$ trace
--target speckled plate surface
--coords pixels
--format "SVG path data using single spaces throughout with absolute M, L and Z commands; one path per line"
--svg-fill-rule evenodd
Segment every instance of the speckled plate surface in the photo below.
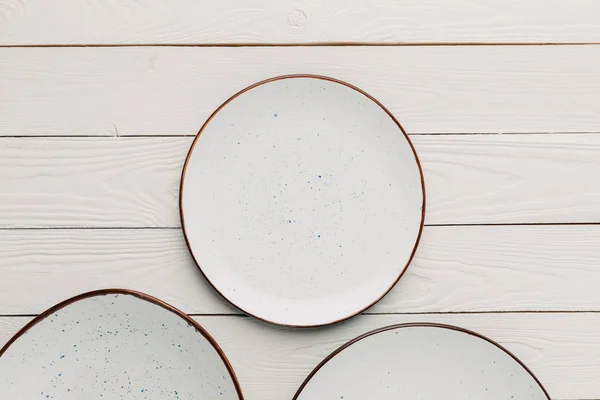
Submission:
M 383 106 L 358 88 L 330 78 L 310 76 L 285 76 L 261 82 L 233 96 L 211 116 L 193 142 L 183 170 L 180 194 L 181 217 L 187 242 L 195 260 L 210 283 L 230 302 L 247 313 L 268 322 L 290 326 L 314 326 L 330 324 L 353 316 L 377 302 L 398 280 L 413 256 L 423 225 L 425 201 L 423 177 L 417 156 L 408 137 L 399 124 Z
M 327 357 L 308 377 L 294 396 L 294 400 L 314 400 L 331 399 L 354 400 L 374 399 L 465 400 L 550 400 L 549 396 L 538 380 L 517 358 L 495 343 L 473 332 L 452 326 L 433 324 L 406 324 L 387 327 L 370 332 L 349 342 Z
M 242 394 L 233 371 L 224 355 L 212 338 L 194 321 L 179 311 L 149 296 L 135 292 L 119 290 L 107 290 L 87 293 L 68 300 L 52 308 L 28 324 L 0 350 L 0 399 L 20 400 L 47 399 L 63 400 L 100 399 L 126 399 L 130 400 L 153 399 L 193 400 L 198 399 L 242 399 Z

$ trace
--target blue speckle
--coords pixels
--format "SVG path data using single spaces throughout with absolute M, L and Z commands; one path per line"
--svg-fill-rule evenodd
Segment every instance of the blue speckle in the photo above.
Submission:
M 318 175 L 318 178 L 322 178 L 322 176 L 320 175 Z
M 319 234 L 316 236 L 319 238 L 322 236 Z
M 274 117 L 278 117 L 278 113 L 276 113 L 275 112 Z

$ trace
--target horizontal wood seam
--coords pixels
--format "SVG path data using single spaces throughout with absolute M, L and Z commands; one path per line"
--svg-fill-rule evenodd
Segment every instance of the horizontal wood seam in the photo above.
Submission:
M 301 42 L 297 43 L 142 43 L 100 44 L 1 44 L 0 48 L 79 48 L 94 47 L 98 48 L 115 47 L 444 47 L 467 46 L 591 46 L 600 45 L 600 42 Z
M 181 230 L 181 226 L 150 226 L 146 227 L 142 226 L 125 227 L 81 226 L 48 226 L 46 227 L 0 227 L 0 231 L 19 231 L 62 230 L 148 230 Z M 480 227 L 523 226 L 596 226 L 600 225 L 600 221 L 592 222 L 540 222 L 496 223 L 473 223 L 433 224 L 424 224 L 425 227 Z
M 481 315 L 512 314 L 599 314 L 600 310 L 500 310 L 496 311 L 468 311 L 412 312 L 365 312 L 358 315 L 365 316 L 393 316 L 391 315 L 404 316 L 433 315 Z M 189 314 L 185 313 L 189 316 L 194 317 L 228 317 L 253 318 L 249 316 L 241 313 L 193 313 Z M 0 318 L 35 318 L 40 314 L 0 314 Z
M 0 135 L 0 140 L 5 139 L 50 139 L 73 138 L 161 138 L 192 138 L 196 136 L 196 133 L 184 134 L 179 133 L 175 134 L 127 134 L 118 136 L 106 134 L 83 134 L 79 135 L 75 134 L 51 135 L 46 134 L 40 135 Z M 539 136 L 544 135 L 595 135 L 600 133 L 596 131 L 573 131 L 567 132 L 563 131 L 549 132 L 493 132 L 467 132 L 463 133 L 457 132 L 452 133 L 438 132 L 406 132 L 410 136 L 435 136 L 439 137 L 454 136 L 489 136 L 500 135 L 507 136 L 530 135 L 535 135 Z

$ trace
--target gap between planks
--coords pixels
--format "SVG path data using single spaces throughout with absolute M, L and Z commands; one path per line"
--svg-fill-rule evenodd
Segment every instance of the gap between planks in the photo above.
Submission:
M 102 227 L 56 226 L 48 226 L 46 227 L 0 227 L 0 231 L 28 231 L 37 230 L 41 231 L 46 230 L 182 230 L 181 226 L 137 226 L 125 227 Z M 600 221 L 596 222 L 545 222 L 501 223 L 461 223 L 439 224 L 424 224 L 425 227 L 493 227 L 512 226 L 516 227 L 521 226 L 595 226 L 600 225 Z
M 76 138 L 162 138 L 192 138 L 197 136 L 197 133 L 191 134 L 151 134 L 131 134 L 119 135 L 115 134 L 111 135 L 104 134 L 72 135 L 65 134 L 61 135 L 6 135 L 0 136 L 0 140 L 5 139 L 53 139 Z M 483 136 L 504 135 L 508 136 L 513 135 L 534 135 L 538 136 L 551 135 L 595 135 L 600 133 L 596 131 L 584 131 L 578 132 L 574 131 L 568 132 L 557 131 L 555 132 L 509 132 L 505 133 L 501 132 L 478 132 L 456 133 L 434 132 L 418 132 L 414 133 L 406 132 L 409 137 L 418 136 L 434 136 L 438 137 L 445 136 Z
M 477 315 L 512 314 L 600 314 L 599 310 L 511 310 L 503 311 L 500 310 L 496 311 L 453 311 L 431 312 L 363 312 L 358 315 L 370 316 L 405 316 L 428 315 Z M 186 315 L 193 317 L 220 317 L 253 318 L 249 315 L 241 313 L 186 313 Z M 0 314 L 0 318 L 36 318 L 41 314 Z
M 98 44 L 36 44 L 20 45 L 16 44 L 12 45 L 0 45 L 0 48 L 104 48 L 127 47 L 208 47 L 223 48 L 238 47 L 242 48 L 247 47 L 443 47 L 476 46 L 486 47 L 491 46 L 589 46 L 600 45 L 600 42 L 308 42 L 304 43 L 179 43 L 164 43 Z

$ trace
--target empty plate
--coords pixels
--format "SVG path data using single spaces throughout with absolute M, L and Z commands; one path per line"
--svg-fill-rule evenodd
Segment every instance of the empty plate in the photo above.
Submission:
M 181 219 L 187 243 L 194 258 L 208 280 L 220 294 L 244 312 L 266 321 L 287 326 L 318 326 L 340 321 L 357 314 L 377 302 L 398 280 L 413 256 L 423 225 L 425 201 L 423 177 L 417 156 L 408 137 L 394 117 L 378 102 L 360 89 L 334 79 L 315 76 L 284 76 L 258 83 L 230 98 L 205 123 L 191 146 L 182 174 L 180 196 Z
M 50 309 L 32 321 L 13 337 L 0 351 L 0 399 L 22 400 L 41 399 L 180 399 L 243 399 L 235 376 L 224 354 L 206 331 L 190 318 L 168 305 L 141 293 L 119 290 L 103 290 L 84 294 L 65 301 Z
M 494 342 L 473 332 L 451 326 L 432 324 L 406 324 L 387 327 L 370 332 L 351 341 L 332 353 L 311 373 L 294 396 L 294 400 L 311 400 L 334 399 L 352 400 L 379 399 L 461 400 L 465 399 L 506 400 L 550 400 L 549 395 L 530 371 L 514 356 Z

